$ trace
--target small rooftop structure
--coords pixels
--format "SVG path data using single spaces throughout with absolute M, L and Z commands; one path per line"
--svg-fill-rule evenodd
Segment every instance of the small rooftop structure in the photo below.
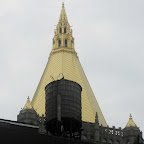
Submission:
M 130 114 L 129 120 L 126 126 L 127 127 L 137 127 L 135 123 L 132 118 L 132 115 Z
M 33 109 L 32 105 L 31 104 L 29 96 L 28 95 L 27 101 L 24 107 L 22 108 L 25 109 Z

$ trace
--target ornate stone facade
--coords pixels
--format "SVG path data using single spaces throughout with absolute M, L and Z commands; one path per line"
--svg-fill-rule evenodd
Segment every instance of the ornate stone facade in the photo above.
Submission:
M 136 126 L 125 127 L 123 130 L 120 126 L 118 129 L 113 126 L 112 128 L 107 126 L 107 127 L 100 125 L 99 124 L 97 119 L 98 117 L 96 118 L 96 122 L 94 123 L 83 122 L 82 130 L 83 128 L 82 136 L 82 140 L 85 141 L 90 141 L 95 143 L 104 144 L 102 143 L 111 144 L 143 144 L 142 131 L 141 133 L 140 129 Z

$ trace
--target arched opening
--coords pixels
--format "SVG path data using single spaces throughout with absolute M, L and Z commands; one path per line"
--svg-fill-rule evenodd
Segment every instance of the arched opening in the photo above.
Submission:
M 64 33 L 66 33 L 66 26 L 64 29 Z
M 58 44 L 60 48 L 61 46 L 61 40 L 59 38 Z
M 67 43 L 68 43 L 66 38 L 65 41 L 65 47 L 67 47 Z
M 62 33 L 62 28 L 60 26 L 59 32 Z

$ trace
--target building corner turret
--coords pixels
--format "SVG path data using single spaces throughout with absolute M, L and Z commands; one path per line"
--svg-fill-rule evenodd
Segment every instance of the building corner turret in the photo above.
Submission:
M 39 118 L 39 116 L 32 106 L 30 100 L 29 96 L 27 99 L 27 101 L 25 105 L 18 115 L 17 117 L 17 121 L 23 123 L 34 125 L 39 125 L 40 116 Z
M 142 144 L 143 142 L 142 133 L 133 120 L 131 113 L 129 119 L 129 120 L 126 126 L 123 130 L 123 138 L 125 142 L 125 143 L 136 144 Z

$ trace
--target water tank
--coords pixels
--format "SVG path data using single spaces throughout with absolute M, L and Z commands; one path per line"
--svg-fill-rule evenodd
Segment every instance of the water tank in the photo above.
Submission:
M 63 78 L 63 79 L 51 82 L 45 87 L 46 99 L 46 107 L 45 105 L 46 111 L 46 117 L 47 129 L 53 134 L 57 132 L 57 130 L 56 126 L 61 125 L 63 126 L 65 132 L 66 131 L 77 132 L 81 127 L 82 123 L 81 118 L 81 93 L 82 89 L 80 85 L 77 83 Z

